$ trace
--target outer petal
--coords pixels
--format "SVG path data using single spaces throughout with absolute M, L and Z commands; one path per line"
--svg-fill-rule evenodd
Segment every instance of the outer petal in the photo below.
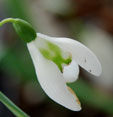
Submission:
M 74 111 L 78 111 L 81 110 L 80 103 L 79 105 L 78 100 L 76 96 L 70 91 L 66 85 L 66 83 L 63 77 L 63 76 L 57 66 L 58 65 L 56 65 L 52 62 L 44 58 L 40 53 L 36 45 L 35 41 L 32 42 L 27 44 L 28 48 L 32 58 L 35 68 L 37 76 L 41 86 L 48 96 L 56 102 L 69 109 Z
M 67 38 L 59 38 L 51 37 L 38 33 L 37 34 L 38 38 L 40 38 L 53 42 L 53 43 L 58 45 L 59 47 L 65 51 L 67 51 L 71 53 L 72 55 L 72 59 L 73 59 L 83 68 L 94 75 L 99 76 L 101 73 L 102 72 L 100 63 L 99 61 L 93 52 L 85 46 L 79 42 L 78 41 Z

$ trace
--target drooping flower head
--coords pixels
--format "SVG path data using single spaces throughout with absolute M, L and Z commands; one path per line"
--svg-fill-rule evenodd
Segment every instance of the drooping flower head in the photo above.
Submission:
M 71 88 L 68 87 L 66 83 L 73 82 L 77 80 L 79 73 L 79 66 L 80 66 L 92 74 L 98 76 L 101 74 L 101 66 L 98 59 L 97 58 L 91 50 L 90 50 L 85 46 L 79 42 L 72 39 L 66 38 L 62 38 L 50 37 L 43 34 L 38 33 L 36 34 L 33 28 L 29 24 L 22 20 L 18 19 L 12 19 L 8 20 L 4 20 L 3 24 L 7 22 L 12 22 L 14 27 L 16 31 L 19 35 L 22 38 L 27 42 L 27 46 L 34 64 L 35 69 L 38 80 L 42 88 L 49 97 L 56 102 L 65 107 L 69 109 L 74 111 L 78 111 L 81 110 L 81 106 L 79 101 L 76 95 Z
M 79 101 L 72 89 L 67 86 L 66 83 L 71 82 L 73 82 L 77 80 L 79 72 L 79 65 L 87 71 L 94 75 L 99 76 L 101 72 L 101 66 L 96 56 L 86 47 L 82 44 L 74 40 L 67 38 L 59 38 L 51 37 L 38 33 L 37 34 L 37 38 L 33 41 L 27 44 L 28 48 L 34 64 L 37 76 L 41 86 L 48 96 L 56 102 L 64 106 L 65 107 L 74 111 L 78 111 L 81 110 L 80 102 Z

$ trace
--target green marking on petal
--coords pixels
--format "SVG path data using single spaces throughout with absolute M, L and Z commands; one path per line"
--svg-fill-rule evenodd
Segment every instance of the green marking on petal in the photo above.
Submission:
M 39 49 L 42 55 L 47 59 L 52 61 L 57 65 L 61 72 L 63 71 L 62 66 L 63 64 L 67 64 L 66 65 L 70 63 L 72 61 L 72 57 L 70 56 L 66 59 L 64 58 L 62 54 L 63 54 L 62 50 L 56 45 L 48 41 L 47 40 L 47 44 L 48 48 L 47 49 L 43 48 L 41 48 Z

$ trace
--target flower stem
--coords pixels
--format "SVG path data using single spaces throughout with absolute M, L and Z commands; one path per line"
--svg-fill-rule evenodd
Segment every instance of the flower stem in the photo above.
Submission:
M 2 102 L 14 115 L 18 117 L 29 117 L 29 115 L 28 115 L 24 112 L 18 107 L 10 100 L 0 91 L 0 102 Z
M 0 27 L 6 23 L 11 22 L 12 23 L 16 20 L 12 18 L 8 18 L 3 20 L 0 22 Z

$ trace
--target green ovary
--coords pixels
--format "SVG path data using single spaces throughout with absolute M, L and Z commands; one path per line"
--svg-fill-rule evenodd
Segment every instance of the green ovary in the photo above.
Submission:
M 40 48 L 40 51 L 43 56 L 47 59 L 52 61 L 57 65 L 61 72 L 63 72 L 62 65 L 64 64 L 68 65 L 72 60 L 72 57 L 70 56 L 66 59 L 62 56 L 62 52 L 60 48 L 56 45 L 50 42 L 47 42 L 48 49 L 47 47 L 47 49 L 43 48 Z

